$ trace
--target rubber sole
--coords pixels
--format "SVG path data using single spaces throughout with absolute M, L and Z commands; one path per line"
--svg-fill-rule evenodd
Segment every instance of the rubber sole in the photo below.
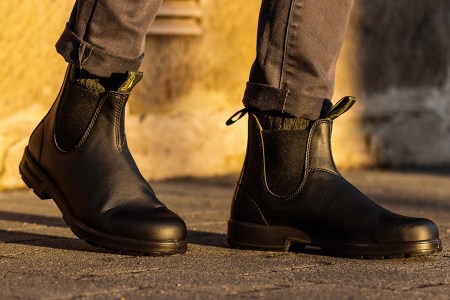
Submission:
M 323 253 L 335 256 L 354 258 L 382 259 L 385 258 L 401 258 L 413 256 L 421 256 L 434 254 L 442 250 L 442 245 L 440 239 L 435 239 L 424 241 L 382 244 L 370 243 L 349 243 L 336 242 L 321 238 L 317 236 L 313 237 L 295 228 L 284 226 L 270 226 L 232 220 L 229 220 L 227 238 L 229 245 L 236 248 L 258 250 L 281 251 L 287 252 L 294 249 L 301 252 L 306 247 L 320 248 Z
M 75 218 L 69 207 L 66 203 L 61 193 L 53 182 L 39 167 L 29 154 L 26 148 L 19 167 L 19 171 L 25 184 L 42 200 L 49 199 L 53 199 L 60 210 L 64 220 L 71 230 L 77 237 L 86 241 L 87 243 L 97 247 L 106 249 L 123 254 L 144 256 L 142 255 L 155 256 L 181 254 L 187 252 L 187 240 L 159 242 L 132 239 L 103 233 L 87 226 Z

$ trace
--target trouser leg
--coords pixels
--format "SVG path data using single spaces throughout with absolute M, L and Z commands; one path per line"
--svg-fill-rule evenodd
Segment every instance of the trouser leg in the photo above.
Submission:
M 56 45 L 57 50 L 67 62 L 74 64 L 78 67 L 98 76 L 108 77 L 113 73 L 123 73 L 127 71 L 137 71 L 142 61 L 144 49 L 146 32 L 153 21 L 163 0 L 128 0 L 124 1 L 106 0 L 77 0 L 68 23 Z
M 317 119 L 320 115 L 324 101 L 332 98 L 334 88 L 335 66 L 344 38 L 353 0 L 263 0 L 260 13 L 258 28 L 257 55 L 251 70 L 243 101 L 245 106 L 262 110 L 276 111 L 298 117 L 309 119 Z

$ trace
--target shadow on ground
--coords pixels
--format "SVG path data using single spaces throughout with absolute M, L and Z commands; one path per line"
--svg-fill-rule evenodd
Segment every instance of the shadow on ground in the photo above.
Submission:
M 95 252 L 101 252 L 101 250 L 87 244 L 77 238 L 73 238 L 49 235 L 25 232 L 14 230 L 0 230 L 0 242 L 9 243 L 15 243 L 60 249 Z M 14 212 L 0 211 L 0 220 L 41 225 L 52 227 L 68 228 L 61 217 L 57 217 L 45 216 Z M 188 230 L 188 241 L 190 244 L 228 248 L 224 234 L 212 232 L 192 230 Z

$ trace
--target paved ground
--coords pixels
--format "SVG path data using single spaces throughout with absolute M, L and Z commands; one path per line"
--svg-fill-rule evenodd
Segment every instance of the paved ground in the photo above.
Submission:
M 329 257 L 316 252 L 304 253 L 283 253 L 235 250 L 228 247 L 225 240 L 226 221 L 235 178 L 225 178 L 202 180 L 182 180 L 153 183 L 155 189 L 162 200 L 185 219 L 189 228 L 189 250 L 187 254 L 169 257 L 135 257 L 103 252 L 78 240 L 64 224 L 56 207 L 52 201 L 40 201 L 29 191 L 0 192 L 0 299 L 62 299 L 85 298 L 91 299 L 198 298 L 317 298 L 321 299 L 360 298 L 392 299 L 396 298 L 435 299 L 450 299 L 450 252 L 446 246 L 450 245 L 450 171 L 433 172 L 355 171 L 345 173 L 354 184 L 375 198 L 383 205 L 400 213 L 431 218 L 438 224 L 444 244 L 444 251 L 437 255 L 430 257 L 384 260 L 363 260 Z

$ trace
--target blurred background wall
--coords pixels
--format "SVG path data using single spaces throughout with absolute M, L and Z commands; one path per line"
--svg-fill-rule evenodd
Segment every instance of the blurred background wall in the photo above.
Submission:
M 225 120 L 241 106 L 241 98 L 255 52 L 256 27 L 260 1 L 229 0 L 168 1 L 148 36 L 143 68 L 144 79 L 137 87 L 128 104 L 127 133 L 130 146 L 145 178 L 158 179 L 183 176 L 213 176 L 239 172 L 246 147 L 246 122 L 242 120 L 230 127 L 225 126 Z M 346 95 L 355 95 L 360 100 L 353 109 L 335 122 L 333 141 L 337 164 L 342 168 L 369 167 L 421 167 L 450 165 L 450 3 L 446 0 L 370 0 L 356 0 L 347 36 L 338 65 L 335 100 Z M 66 65 L 53 48 L 70 13 L 73 2 L 60 0 L 30 0 L 16 1 L 6 0 L 0 4 L 0 189 L 23 187 L 17 168 L 30 133 L 45 114 L 57 94 L 65 71 Z

